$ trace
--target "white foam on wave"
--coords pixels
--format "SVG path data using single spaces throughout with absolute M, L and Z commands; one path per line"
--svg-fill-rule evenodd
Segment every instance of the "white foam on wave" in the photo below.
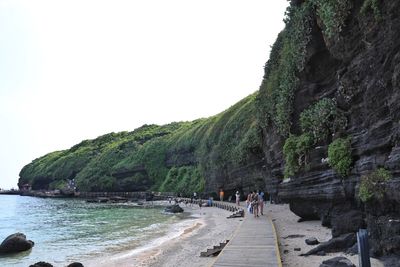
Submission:
M 134 249 L 126 253 L 116 255 L 111 258 L 113 260 L 119 260 L 139 255 L 139 254 L 144 252 L 149 251 L 162 245 L 185 234 L 185 231 L 190 229 L 194 227 L 199 223 L 201 223 L 202 219 L 190 219 L 167 226 L 168 228 L 165 235 L 159 237 L 152 240 L 148 243 L 144 245 Z M 159 227 L 163 225 L 157 223 L 147 227 L 149 229 Z

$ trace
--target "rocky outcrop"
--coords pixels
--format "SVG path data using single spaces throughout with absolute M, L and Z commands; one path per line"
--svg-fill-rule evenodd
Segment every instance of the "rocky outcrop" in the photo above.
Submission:
M 398 13 L 400 2 L 396 1 L 379 2 L 380 18 L 373 17 L 371 9 L 363 14 L 361 10 L 364 1 L 352 1 L 352 5 L 344 27 L 336 38 L 329 38 L 324 34 L 321 19 L 314 13 L 316 23 L 312 30 L 311 39 L 308 44 L 304 70 L 298 74 L 299 86 L 295 93 L 294 112 L 291 122 L 295 134 L 300 131 L 299 114 L 311 104 L 324 97 L 335 98 L 338 106 L 344 113 L 348 121 L 346 129 L 339 134 L 351 137 L 351 151 L 353 163 L 349 176 L 344 178 L 337 174 L 326 161 L 329 140 L 320 143 L 310 151 L 308 169 L 283 182 L 284 160 L 282 150 L 284 139 L 276 134 L 277 130 L 273 127 L 263 128 L 265 139 L 263 145 L 267 169 L 264 175 L 269 193 L 290 204 L 290 210 L 305 220 L 320 219 L 325 226 L 332 227 L 332 235 L 337 236 L 347 233 L 355 232 L 360 228 L 367 227 L 370 234 L 370 243 L 376 256 L 394 253 L 400 255 L 400 96 L 400 17 Z M 381 201 L 365 204 L 360 201 L 358 193 L 361 176 L 369 173 L 379 167 L 385 167 L 394 177 L 387 183 L 385 196 Z
M 175 205 L 167 206 L 164 210 L 165 212 L 172 213 L 182 213 L 184 210 L 177 204 Z
M 365 228 L 365 224 L 362 212 L 359 210 L 352 210 L 345 213 L 339 214 L 336 216 L 332 218 L 332 235 L 333 237 L 337 237 L 343 234 L 355 232 L 362 228 Z
M 30 249 L 34 246 L 34 242 L 30 240 L 27 240 L 25 235 L 21 233 L 16 233 L 7 237 L 0 245 L 0 253 L 15 253 L 25 251 Z
M 306 253 L 300 255 L 303 256 L 314 255 L 322 251 L 326 253 L 333 252 L 337 252 L 342 251 L 351 247 L 356 243 L 356 235 L 353 233 L 348 233 L 350 234 L 345 234 L 338 237 L 332 238 L 331 240 L 322 243 L 316 247 L 312 249 Z
M 322 264 L 318 267 L 355 267 L 355 265 L 348 259 L 344 257 L 335 257 L 330 259 L 329 259 L 322 262 Z
M 320 243 L 317 238 L 313 237 L 309 238 L 308 237 L 305 241 L 306 244 L 309 245 L 316 245 Z

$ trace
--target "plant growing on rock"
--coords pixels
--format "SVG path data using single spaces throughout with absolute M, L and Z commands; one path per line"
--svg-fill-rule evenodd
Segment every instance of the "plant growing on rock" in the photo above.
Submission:
M 303 111 L 300 116 L 300 125 L 303 132 L 308 133 L 312 136 L 315 142 L 326 140 L 330 134 L 341 130 L 346 127 L 347 121 L 343 113 L 338 110 L 335 99 L 323 98 L 309 108 Z
M 298 163 L 296 156 L 297 156 L 296 152 L 297 144 L 297 137 L 295 136 L 291 136 L 287 138 L 283 147 L 283 152 L 285 159 L 285 165 L 284 174 L 285 178 L 292 176 L 297 172 L 299 168 Z
M 328 148 L 328 162 L 331 167 L 338 173 L 343 177 L 347 176 L 350 170 L 350 167 L 352 163 L 351 150 L 351 142 L 350 138 L 338 138 L 331 143 Z
M 265 73 L 263 81 L 260 88 L 260 92 L 257 97 L 257 104 L 259 111 L 259 120 L 264 124 L 268 124 L 273 123 L 280 135 L 284 137 L 288 137 L 291 129 L 291 118 L 293 111 L 294 92 L 298 86 L 298 80 L 297 73 L 303 70 L 305 62 L 307 50 L 307 45 L 311 38 L 311 33 L 314 21 L 312 14 L 312 6 L 308 1 L 300 6 L 291 5 L 287 10 L 285 19 L 286 27 L 279 35 L 272 48 L 270 58 L 265 67 Z
M 331 38 L 340 33 L 345 25 L 345 22 L 350 12 L 352 5 L 352 1 L 348 0 L 310 0 L 316 7 L 318 15 L 322 22 L 324 27 L 323 32 L 327 37 Z
M 285 158 L 285 177 L 292 176 L 302 168 L 308 166 L 308 154 L 313 145 L 321 141 L 326 141 L 331 134 L 345 128 L 347 121 L 343 113 L 338 110 L 335 100 L 327 98 L 324 98 L 319 101 L 305 110 L 300 115 L 300 124 L 303 134 L 296 136 L 292 135 L 288 138 L 286 140 L 283 151 Z
M 285 160 L 285 165 L 284 174 L 285 178 L 295 175 L 302 167 L 307 166 L 308 162 L 307 155 L 309 151 L 313 144 L 313 139 L 307 132 L 299 136 L 292 135 L 286 139 L 283 149 Z
M 372 10 L 373 13 L 376 21 L 377 20 L 378 21 L 382 19 L 382 15 L 380 10 L 378 0 L 365 0 L 362 6 L 360 11 L 362 14 L 366 14 L 368 10 Z
M 370 201 L 374 198 L 378 200 L 382 199 L 385 193 L 385 188 L 386 182 L 390 180 L 392 176 L 390 172 L 384 168 L 380 168 L 367 175 L 362 176 L 361 179 L 359 191 L 359 198 L 364 202 Z

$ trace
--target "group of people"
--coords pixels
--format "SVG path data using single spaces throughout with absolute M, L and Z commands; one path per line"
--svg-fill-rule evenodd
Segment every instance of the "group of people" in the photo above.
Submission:
M 247 196 L 246 202 L 246 206 L 249 213 L 254 214 L 254 217 L 258 217 L 263 214 L 264 204 L 264 194 L 265 193 L 260 190 L 256 191 L 254 191 L 250 192 Z M 240 191 L 236 191 L 235 197 L 236 203 L 236 205 L 240 206 L 240 200 L 241 196 L 239 192 Z M 196 192 L 194 192 L 191 198 L 190 205 L 196 201 L 198 197 Z M 224 190 L 221 188 L 219 192 L 220 201 L 224 201 Z M 212 206 L 212 198 L 210 198 L 205 204 L 208 206 Z M 204 202 L 200 200 L 199 203 L 200 209 Z M 229 200 L 230 202 L 230 197 Z
M 254 217 L 259 217 L 259 215 L 263 215 L 264 205 L 264 197 L 265 195 L 263 191 L 259 190 L 258 191 L 254 191 L 250 192 L 247 196 L 246 202 L 246 206 L 249 213 L 254 214 Z M 240 207 L 240 200 L 241 196 L 239 191 L 236 191 L 235 195 L 236 205 Z M 221 188 L 219 192 L 220 197 L 220 201 L 223 201 L 224 196 L 224 192 Z
M 259 213 L 261 215 L 263 215 L 264 203 L 264 192 L 263 192 L 259 190 L 258 191 L 254 191 L 249 193 L 247 197 L 246 203 L 248 211 L 253 214 L 254 214 L 254 217 L 259 217 Z

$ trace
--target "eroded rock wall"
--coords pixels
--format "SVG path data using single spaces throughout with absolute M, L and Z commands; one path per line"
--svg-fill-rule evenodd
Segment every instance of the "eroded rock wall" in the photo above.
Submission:
M 277 198 L 290 204 L 291 210 L 304 219 L 321 219 L 324 225 L 332 226 L 334 235 L 348 230 L 339 223 L 343 220 L 361 227 L 366 225 L 370 231 L 373 249 L 377 255 L 400 252 L 400 190 L 400 63 L 400 1 L 379 1 L 381 17 L 377 18 L 370 14 L 361 14 L 362 1 L 354 1 L 344 27 L 337 38 L 329 38 L 324 35 L 320 20 L 316 14 L 310 42 L 308 43 L 305 69 L 299 75 L 300 85 L 295 94 L 292 122 L 294 132 L 299 132 L 299 114 L 311 104 L 325 97 L 334 98 L 348 120 L 348 124 L 343 134 L 351 137 L 351 151 L 353 163 L 350 175 L 344 178 L 337 174 L 326 162 L 328 145 L 331 140 L 327 140 L 311 150 L 309 157 L 310 162 L 308 171 L 303 171 L 282 183 L 284 161 L 282 150 L 284 139 L 278 135 L 273 127 L 264 129 L 264 151 L 267 170 L 265 174 L 267 187 L 271 194 L 276 194 Z M 386 194 L 381 203 L 365 205 L 358 199 L 358 190 L 361 176 L 378 168 L 383 167 L 390 171 L 393 177 L 386 187 Z

